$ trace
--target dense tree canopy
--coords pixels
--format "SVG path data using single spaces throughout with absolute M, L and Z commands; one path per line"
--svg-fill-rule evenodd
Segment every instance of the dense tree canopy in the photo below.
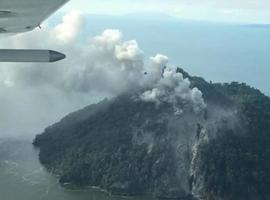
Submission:
M 60 176 L 60 181 L 63 185 L 68 183 L 79 186 L 98 186 L 114 193 L 133 195 L 150 193 L 162 197 L 180 197 L 183 192 L 179 186 L 181 179 L 178 174 L 179 162 L 175 152 L 174 141 L 169 139 L 168 116 L 172 113 L 172 109 L 169 105 L 165 104 L 157 108 L 155 104 L 134 100 L 133 94 L 127 93 L 110 100 L 105 100 L 95 105 L 90 106 L 69 115 L 58 123 L 48 128 L 40 135 L 36 137 L 34 144 L 40 148 L 40 159 L 43 165 L 52 172 Z M 204 177 L 204 196 L 206 200 L 215 200 L 219 197 L 226 200 L 263 200 L 270 199 L 270 99 L 259 91 L 246 85 L 235 82 L 228 84 L 217 84 L 209 83 L 199 77 L 192 77 L 179 67 L 179 71 L 183 74 L 185 78 L 189 78 L 192 87 L 197 87 L 202 91 L 206 104 L 224 108 L 229 107 L 237 110 L 241 131 L 228 128 L 218 130 L 217 136 L 210 139 L 208 143 L 199 146 L 200 163 L 197 165 Z M 134 143 L 134 129 L 139 138 L 142 134 L 146 139 L 148 133 L 153 134 L 155 146 L 149 146 L 149 142 Z M 197 132 L 198 138 L 203 128 L 199 124 Z

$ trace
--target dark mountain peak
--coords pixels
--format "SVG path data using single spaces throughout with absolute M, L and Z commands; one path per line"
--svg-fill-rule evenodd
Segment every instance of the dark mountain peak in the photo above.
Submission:
M 190 91 L 180 85 L 174 92 L 179 94 L 172 95 L 172 91 L 142 88 L 124 93 L 111 99 L 106 99 L 69 115 L 47 129 L 35 138 L 34 145 L 40 148 L 40 161 L 50 171 L 60 176 L 60 181 L 63 185 L 94 186 L 102 188 L 114 194 L 137 195 L 151 194 L 156 197 L 180 199 L 199 198 L 218 199 L 252 199 L 257 191 L 261 191 L 265 198 L 269 193 L 269 179 L 270 169 L 266 159 L 270 151 L 263 151 L 269 149 L 270 109 L 270 100 L 257 90 L 243 84 L 236 83 L 226 84 L 217 84 L 209 83 L 202 78 L 192 76 L 179 67 L 177 71 L 190 81 L 183 81 L 183 85 L 189 83 Z M 193 109 L 196 102 L 200 105 L 199 109 Z M 246 191 L 247 186 L 255 190 Z M 204 103 L 200 98 L 201 91 Z M 160 95 L 158 101 L 155 95 Z M 239 173 L 239 168 L 245 169 Z M 181 90 L 186 90 L 182 95 Z

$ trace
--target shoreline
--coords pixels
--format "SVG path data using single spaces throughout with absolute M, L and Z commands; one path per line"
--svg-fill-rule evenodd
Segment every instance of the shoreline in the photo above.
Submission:
M 141 196 L 131 196 L 119 195 L 113 194 L 107 190 L 101 188 L 97 186 L 87 186 L 81 187 L 74 185 L 70 183 L 63 183 L 65 184 L 60 184 L 65 190 L 75 192 L 98 192 L 106 194 L 110 197 L 116 198 L 127 199 L 131 199 L 137 200 L 138 198 L 144 200 L 156 200 L 159 198 L 155 198 L 149 195 Z

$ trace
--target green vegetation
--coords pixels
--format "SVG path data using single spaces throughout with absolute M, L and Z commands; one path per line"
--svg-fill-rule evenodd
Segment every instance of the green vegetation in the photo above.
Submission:
M 245 84 L 241 84 L 234 82 L 230 84 L 216 84 L 215 87 L 224 94 L 230 97 L 240 109 L 240 110 L 243 115 L 243 133 L 236 133 L 232 131 L 227 131 L 215 139 L 211 140 L 209 144 L 203 146 L 200 153 L 202 161 L 201 165 L 202 169 L 205 173 L 205 187 L 206 195 L 219 196 L 229 200 L 250 200 L 259 199 L 263 200 L 270 199 L 270 99 L 257 90 L 250 87 Z
M 154 104 L 140 101 L 134 101 L 131 95 L 126 94 L 109 101 L 106 100 L 96 105 L 91 106 L 70 115 L 65 118 L 60 122 L 46 129 L 44 133 L 36 137 L 34 144 L 40 148 L 40 160 L 47 169 L 56 174 L 60 175 L 60 182 L 64 185 L 68 183 L 77 186 L 97 186 L 107 190 L 114 194 L 129 195 L 140 195 L 148 193 L 154 193 L 157 195 L 162 195 L 160 191 L 166 191 L 174 187 L 173 183 L 176 170 L 175 161 L 172 145 L 169 144 L 160 137 L 161 134 L 166 134 L 166 121 L 157 122 L 161 115 L 171 110 L 165 106 L 156 109 Z M 152 148 L 150 152 L 146 144 L 137 144 L 132 141 L 133 133 L 132 128 L 143 126 L 144 131 L 150 130 L 155 132 L 158 145 Z M 179 194 L 174 189 L 174 195 Z M 145 126 L 145 119 L 149 120 Z
M 40 135 L 35 138 L 34 145 L 40 148 L 40 161 L 48 170 L 60 176 L 60 181 L 63 185 L 70 184 L 81 187 L 88 186 L 97 186 L 116 194 L 134 195 L 151 194 L 159 197 L 178 198 L 190 195 L 191 192 L 184 191 L 179 185 L 184 177 L 179 177 L 179 163 L 175 146 L 175 141 L 168 131 L 168 117 L 173 113 L 171 105 L 165 104 L 157 108 L 155 104 L 134 100 L 134 93 L 130 92 L 110 100 L 105 100 L 95 105 L 90 106 L 69 115 L 58 123 L 48 128 Z M 226 200 L 265 200 L 270 199 L 270 98 L 264 95 L 260 91 L 243 84 L 234 82 L 230 84 L 217 84 L 209 83 L 199 77 L 192 77 L 179 68 L 179 72 L 183 73 L 184 77 L 189 78 L 192 86 L 200 89 L 209 108 L 229 108 L 237 111 L 241 130 L 228 127 L 218 130 L 217 136 L 210 139 L 208 143 L 200 146 L 199 151 L 200 161 L 198 168 L 204 177 L 204 200 L 215 200 L 220 198 Z M 206 115 L 203 120 L 208 120 Z

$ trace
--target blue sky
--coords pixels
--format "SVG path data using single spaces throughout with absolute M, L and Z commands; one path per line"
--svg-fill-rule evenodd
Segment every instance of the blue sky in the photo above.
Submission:
M 63 9 L 64 11 L 74 9 L 82 12 L 91 14 L 114 15 L 123 15 L 125 14 L 142 12 L 159 13 L 172 16 L 183 19 L 215 21 L 239 23 L 270 23 L 270 0 L 165 0 L 167 1 L 161 0 L 108 0 L 104 1 L 96 0 L 71 0 Z

